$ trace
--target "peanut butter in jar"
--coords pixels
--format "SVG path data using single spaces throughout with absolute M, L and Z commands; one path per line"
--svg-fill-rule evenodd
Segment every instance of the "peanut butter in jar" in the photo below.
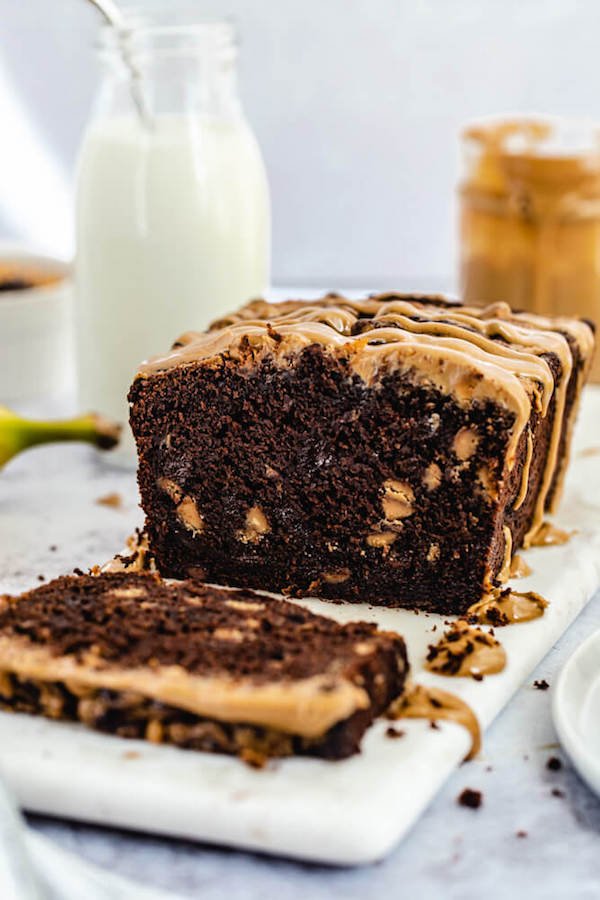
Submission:
M 460 188 L 460 289 L 463 300 L 472 305 L 504 300 L 514 308 L 549 315 L 572 315 L 588 318 L 600 327 L 600 125 L 539 117 L 490 119 L 468 126 L 462 135 L 466 169 Z M 591 379 L 600 383 L 600 358 L 598 354 L 592 369 Z

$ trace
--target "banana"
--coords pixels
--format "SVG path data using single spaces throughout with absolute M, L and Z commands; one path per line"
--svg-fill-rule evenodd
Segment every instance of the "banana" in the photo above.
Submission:
M 48 421 L 34 420 L 23 418 L 6 407 L 0 406 L 0 469 L 12 458 L 20 452 L 34 445 L 51 442 L 64 441 L 84 441 L 92 444 L 101 449 L 110 449 L 118 443 L 121 430 L 121 426 L 96 414 L 92 413 L 66 420 Z

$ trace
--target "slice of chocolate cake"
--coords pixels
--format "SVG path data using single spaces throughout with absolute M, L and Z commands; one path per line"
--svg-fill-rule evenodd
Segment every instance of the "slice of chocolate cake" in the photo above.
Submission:
M 61 577 L 19 597 L 0 597 L 0 708 L 83 722 L 88 726 L 113 734 L 204 751 L 237 754 L 256 764 L 268 758 L 300 754 L 340 759 L 357 752 L 364 730 L 402 691 L 408 667 L 404 640 L 396 634 L 378 631 L 376 625 L 360 622 L 342 625 L 287 601 L 269 600 L 250 592 L 211 588 L 191 581 L 166 584 L 153 574 L 118 574 Z
M 168 355 L 143 364 L 130 391 L 131 421 L 139 453 L 139 481 L 150 549 L 162 574 L 283 592 L 412 607 L 444 613 L 461 613 L 507 576 L 513 551 L 535 539 L 546 509 L 556 506 L 565 469 L 575 412 L 594 348 L 592 328 L 585 322 L 512 313 L 504 303 L 481 309 L 461 306 L 441 298 L 386 295 L 353 302 L 334 295 L 315 302 L 251 303 L 204 334 L 184 334 Z

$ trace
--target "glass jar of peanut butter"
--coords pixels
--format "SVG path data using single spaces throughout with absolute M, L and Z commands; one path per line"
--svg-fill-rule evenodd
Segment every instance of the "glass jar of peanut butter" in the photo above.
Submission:
M 486 119 L 466 127 L 462 135 L 465 171 L 460 187 L 460 289 L 463 300 L 473 305 L 504 300 L 514 308 L 552 315 L 568 314 L 588 318 L 600 326 L 600 125 L 541 117 Z M 600 383 L 600 358 L 598 354 L 592 372 L 592 380 Z

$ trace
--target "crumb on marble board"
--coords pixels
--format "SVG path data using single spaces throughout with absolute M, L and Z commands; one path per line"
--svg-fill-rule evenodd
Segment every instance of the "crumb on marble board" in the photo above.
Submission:
M 553 788 L 551 792 L 552 796 L 559 798 L 564 798 L 565 796 L 565 792 L 557 788 Z
M 403 730 L 390 726 L 385 730 L 386 737 L 391 738 L 399 738 L 403 737 L 405 733 Z
M 535 689 L 545 691 L 550 687 L 549 683 L 544 679 L 536 680 L 532 683 Z
M 457 802 L 461 805 L 473 809 L 477 809 L 482 805 L 483 797 L 482 792 L 468 788 L 465 788 L 459 796 Z
M 520 830 L 516 832 L 516 837 L 519 838 L 527 838 L 528 836 L 528 832 L 524 830 Z
M 242 749 L 239 755 L 241 760 L 254 769 L 262 769 L 266 767 L 269 761 L 268 757 L 261 753 L 249 747 Z
M 562 761 L 557 757 L 550 757 L 547 761 L 546 768 L 552 771 L 559 771 L 562 767 Z
M 123 502 L 122 497 L 118 492 L 114 492 L 103 496 L 96 499 L 96 504 L 105 506 L 117 509 L 123 507 Z

